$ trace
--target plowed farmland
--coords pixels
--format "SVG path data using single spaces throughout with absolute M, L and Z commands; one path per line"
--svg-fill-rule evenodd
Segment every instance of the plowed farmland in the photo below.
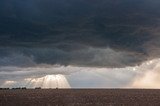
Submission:
M 0 106 L 160 106 L 160 90 L 156 89 L 149 90 L 145 89 L 30 89 L 24 90 L 20 89 L 22 90 L 0 90 Z

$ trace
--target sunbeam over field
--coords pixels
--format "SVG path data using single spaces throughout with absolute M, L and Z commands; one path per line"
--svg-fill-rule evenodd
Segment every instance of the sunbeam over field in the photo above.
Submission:
M 29 78 L 25 79 L 26 83 L 27 83 L 26 87 L 31 88 L 35 87 L 48 88 L 70 88 L 70 86 L 68 82 L 65 77 L 66 76 L 60 75 L 46 75 L 46 76 L 39 78 Z
M 57 88 L 70 88 L 70 85 L 64 75 L 58 74 L 56 75 L 48 75 L 38 78 L 37 77 L 27 78 L 23 80 L 16 82 L 18 81 L 5 81 L 3 85 L 0 87 L 5 88 L 3 87 L 10 88 L 24 87 L 29 88 L 36 88 L 38 87 L 47 89 L 50 88 L 54 89 Z

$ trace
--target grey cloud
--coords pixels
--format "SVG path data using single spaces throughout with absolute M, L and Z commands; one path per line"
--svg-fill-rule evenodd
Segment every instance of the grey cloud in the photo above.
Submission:
M 2 57 L 1 56 L 0 62 L 0 66 L 16 66 L 25 67 L 30 66 L 34 66 L 37 64 L 33 61 L 32 57 L 28 57 L 23 55 L 24 54 L 20 54 L 16 53 L 18 54 L 12 54 L 8 56 Z
M 56 64 L 63 65 L 68 66 L 66 65 L 82 66 L 87 67 L 85 66 L 100 67 L 124 67 L 127 65 L 132 66 L 136 64 L 138 65 L 139 64 L 146 58 L 144 55 L 135 53 L 133 52 L 115 51 L 110 48 L 95 48 L 89 47 L 87 48 L 78 50 L 70 51 L 66 51 L 62 49 L 54 48 L 33 48 L 35 49 L 25 48 L 13 49 L 11 48 L 1 49 L 1 51 L 6 52 L 6 56 L 4 53 L 1 57 L 0 62 L 0 66 L 9 66 L 28 67 L 34 67 L 39 64 L 49 64 L 51 65 Z
M 49 65 L 41 64 L 41 65 L 34 67 L 29 67 L 27 68 L 21 67 L 22 68 L 18 67 L 14 67 L 10 66 L 1 67 L 0 70 L 1 71 L 0 74 L 0 79 L 3 80 L 14 80 L 18 79 L 33 78 L 37 78 L 42 77 L 46 75 L 55 75 L 60 74 L 65 75 L 69 75 L 73 73 L 75 73 L 82 70 L 83 69 L 85 68 L 81 67 L 67 66 L 68 67 L 57 65 Z
M 140 64 L 148 59 L 153 59 L 159 57 L 159 44 L 158 42 L 160 39 L 157 35 L 158 31 L 152 29 L 159 29 L 159 16 L 160 18 L 159 6 L 160 2 L 156 0 L 155 1 L 147 0 L 118 0 L 114 1 L 110 0 L 104 0 L 100 1 L 96 0 L 92 1 L 88 0 L 44 0 L 26 0 L 28 1 L 20 0 L 7 0 L 9 1 L 2 0 L 0 3 L 0 49 L 1 47 L 0 56 L 0 66 L 10 65 L 23 67 L 32 66 L 36 64 L 53 64 L 68 65 L 104 67 L 120 67 L 131 66 L 135 65 Z M 153 52 L 152 48 L 157 50 Z

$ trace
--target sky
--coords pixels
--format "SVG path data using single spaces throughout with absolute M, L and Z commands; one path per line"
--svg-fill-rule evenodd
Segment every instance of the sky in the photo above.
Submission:
M 0 87 L 20 87 L 24 86 L 29 87 L 58 88 L 160 88 L 160 63 L 160 1 L 158 0 L 89 0 L 6 0 L 1 0 L 0 3 Z

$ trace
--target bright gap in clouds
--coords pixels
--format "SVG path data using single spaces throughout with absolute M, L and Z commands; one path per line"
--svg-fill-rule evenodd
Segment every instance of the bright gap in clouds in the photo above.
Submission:
M 67 66 L 50 66 L 42 65 L 40 66 L 27 68 L 23 67 L 16 67 L 18 68 L 10 67 L 1 67 L 1 69 L 8 70 L 4 72 L 2 71 L 1 70 L 0 75 L 1 81 L 4 80 L 1 84 L 1 87 L 22 87 L 33 88 L 37 87 L 48 88 L 78 88 L 160 88 L 160 59 L 156 59 L 148 61 L 145 62 L 139 66 L 132 67 L 118 68 L 103 68 L 87 67 Z
M 35 87 L 50 88 L 70 88 L 70 86 L 68 82 L 65 77 L 66 76 L 60 75 L 46 75 L 46 76 L 39 78 L 28 78 L 24 80 L 28 83 L 27 84 L 26 87 L 31 88 Z
M 37 78 L 27 78 L 22 81 L 17 81 L 19 82 L 15 81 L 5 81 L 5 83 L 1 86 L 4 87 L 19 87 L 17 86 L 21 87 L 34 88 L 38 87 L 45 88 L 70 88 L 70 86 L 64 75 L 57 74 L 59 75 L 47 75 L 43 77 Z

